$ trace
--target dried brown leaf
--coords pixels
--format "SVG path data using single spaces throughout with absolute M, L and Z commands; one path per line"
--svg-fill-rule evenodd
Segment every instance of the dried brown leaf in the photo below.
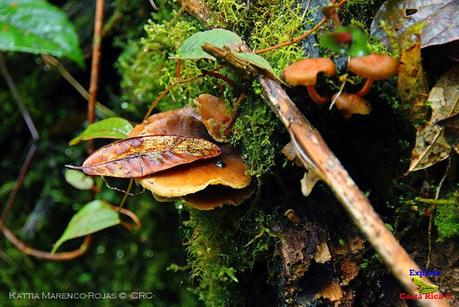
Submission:
M 428 100 L 431 105 L 432 115 L 428 124 L 417 132 L 415 147 L 412 152 L 412 159 L 409 171 L 414 171 L 427 168 L 434 164 L 447 158 L 451 151 L 451 146 L 446 140 L 443 127 L 438 124 L 439 121 L 443 121 L 459 114 L 459 65 L 453 68 L 441 77 L 432 89 L 429 96 Z
M 81 168 L 86 174 L 107 176 L 125 178 L 132 178 L 141 177 L 174 167 L 180 165 L 190 163 L 197 160 L 211 158 L 220 155 L 221 152 L 218 146 L 206 140 L 200 138 L 164 135 L 166 136 L 144 136 L 131 138 L 115 142 L 101 148 L 88 157 Z
M 422 48 L 434 45 L 441 45 L 459 39 L 459 16 L 457 13 L 459 9 L 459 2 L 456 0 L 407 0 L 403 1 L 397 0 L 387 0 L 381 7 L 375 16 L 371 26 L 371 34 L 385 41 L 387 40 L 387 35 L 380 26 L 381 21 L 386 23 L 395 31 L 402 34 L 412 25 L 421 22 L 425 22 L 426 26 L 422 34 Z

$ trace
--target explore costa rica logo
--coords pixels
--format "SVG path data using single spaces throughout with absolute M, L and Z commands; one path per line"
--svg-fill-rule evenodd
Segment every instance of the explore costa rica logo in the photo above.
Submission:
M 441 275 L 441 272 L 437 270 L 429 270 L 427 269 L 418 271 L 413 269 L 409 269 L 409 274 L 413 283 L 414 289 L 415 294 L 400 293 L 400 300 L 408 300 L 431 299 L 452 299 L 453 297 L 451 293 L 447 293 L 445 294 L 438 292 L 439 286 L 432 283 L 422 278 L 425 277 L 436 277 Z

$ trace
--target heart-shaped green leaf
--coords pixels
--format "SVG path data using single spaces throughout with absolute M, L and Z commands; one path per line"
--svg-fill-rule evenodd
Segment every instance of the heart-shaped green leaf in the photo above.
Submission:
M 2 0 L 0 3 L 0 50 L 19 51 L 40 54 L 50 54 L 59 57 L 66 57 L 76 62 L 82 66 L 84 63 L 83 54 L 79 46 L 78 38 L 73 26 L 63 11 L 43 0 Z
M 119 213 L 109 204 L 101 200 L 94 200 L 84 206 L 79 212 L 74 215 L 67 226 L 67 227 L 60 239 L 54 245 L 52 252 L 53 253 L 66 241 L 93 233 L 112 226 L 120 224 Z
M 207 31 L 199 32 L 194 34 L 185 40 L 177 52 L 176 58 L 181 59 L 206 59 L 215 60 L 215 57 L 202 50 L 202 46 L 206 43 L 211 44 L 220 48 L 223 48 L 224 46 L 228 47 L 232 50 L 236 50 L 243 44 L 242 39 L 238 35 L 233 32 L 223 29 L 214 29 Z
M 96 122 L 90 125 L 81 133 L 76 137 L 69 142 L 70 145 L 74 145 L 82 141 L 98 138 L 102 138 L 119 139 L 126 138 L 133 127 L 127 120 L 120 118 L 116 117 L 112 117 L 107 119 Z

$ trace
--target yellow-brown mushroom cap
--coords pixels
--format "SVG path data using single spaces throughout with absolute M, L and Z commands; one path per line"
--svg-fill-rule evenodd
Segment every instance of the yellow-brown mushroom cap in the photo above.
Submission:
M 398 73 L 398 69 L 399 63 L 397 59 L 388 55 L 372 54 L 367 56 L 357 57 L 350 59 L 347 65 L 348 69 L 355 74 L 368 79 L 375 80 L 382 80 L 387 79 Z
M 162 197 L 180 197 L 200 191 L 211 185 L 223 185 L 235 189 L 241 189 L 247 187 L 251 181 L 251 177 L 246 174 L 247 169 L 245 164 L 240 156 L 231 146 L 227 145 L 221 148 L 223 154 L 219 157 L 214 159 L 209 159 L 203 163 L 194 163 L 187 165 L 181 166 L 143 178 L 138 182 L 143 186 L 151 191 L 155 194 Z
M 227 187 L 221 186 L 212 186 L 202 191 L 182 197 L 181 199 L 185 202 L 185 204 L 196 209 L 203 210 L 211 210 L 224 205 L 238 206 L 251 196 L 253 192 L 253 188 L 249 187 L 242 189 L 232 189 Z
M 293 63 L 284 69 L 281 78 L 287 83 L 293 86 L 297 86 L 301 85 L 305 86 L 314 85 L 317 83 L 317 75 L 322 72 L 328 76 L 333 76 L 336 72 L 336 66 L 334 62 L 330 59 L 326 58 L 313 58 L 311 59 L 304 59 Z
M 355 94 L 345 93 L 347 92 L 342 92 L 337 98 L 335 94 L 333 97 L 333 101 L 336 98 L 335 104 L 337 109 L 341 111 L 343 115 L 343 117 L 348 118 L 355 114 L 366 115 L 370 113 L 372 109 L 371 105 L 368 101 L 361 97 Z

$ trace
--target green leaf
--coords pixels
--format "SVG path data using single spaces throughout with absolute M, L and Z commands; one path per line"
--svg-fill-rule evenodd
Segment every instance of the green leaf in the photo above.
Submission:
M 202 46 L 206 43 L 208 43 L 221 48 L 225 46 L 229 47 L 231 50 L 235 50 L 239 48 L 242 44 L 242 39 L 238 35 L 233 32 L 223 29 L 215 29 L 207 31 L 199 32 L 187 38 L 177 52 L 176 58 L 181 59 L 204 59 L 217 60 L 213 56 L 202 50 Z
M 82 141 L 98 138 L 102 138 L 119 139 L 126 138 L 133 127 L 127 120 L 117 117 L 114 117 L 102 120 L 90 125 L 81 133 L 76 137 L 69 142 L 69 145 L 74 145 Z
M 348 56 L 355 57 L 367 55 L 370 53 L 370 49 L 368 39 L 365 33 L 361 30 L 357 28 L 340 26 L 333 32 L 328 33 L 321 36 L 319 40 L 319 43 L 322 48 L 328 49 L 338 54 Z
M 93 187 L 94 183 L 93 178 L 84 174 L 83 172 L 76 170 L 71 169 L 67 169 L 65 172 L 65 179 L 69 184 L 78 189 L 83 190 L 89 190 Z
M 60 239 L 56 242 L 51 253 L 54 253 L 62 244 L 64 242 L 72 239 L 90 234 L 112 226 L 120 224 L 119 213 L 109 204 L 101 200 L 94 200 L 84 206 L 79 212 L 74 215 L 67 226 L 67 227 Z
M 43 0 L 0 0 L 0 50 L 19 51 L 37 54 L 49 54 L 59 57 L 66 57 L 74 61 L 83 66 L 84 62 L 83 54 L 79 46 L 78 38 L 73 26 L 63 11 Z
M 261 56 L 257 54 L 251 53 L 235 53 L 238 57 L 251 64 L 257 67 L 270 73 L 274 76 L 276 76 L 274 71 L 270 64 L 266 59 Z

